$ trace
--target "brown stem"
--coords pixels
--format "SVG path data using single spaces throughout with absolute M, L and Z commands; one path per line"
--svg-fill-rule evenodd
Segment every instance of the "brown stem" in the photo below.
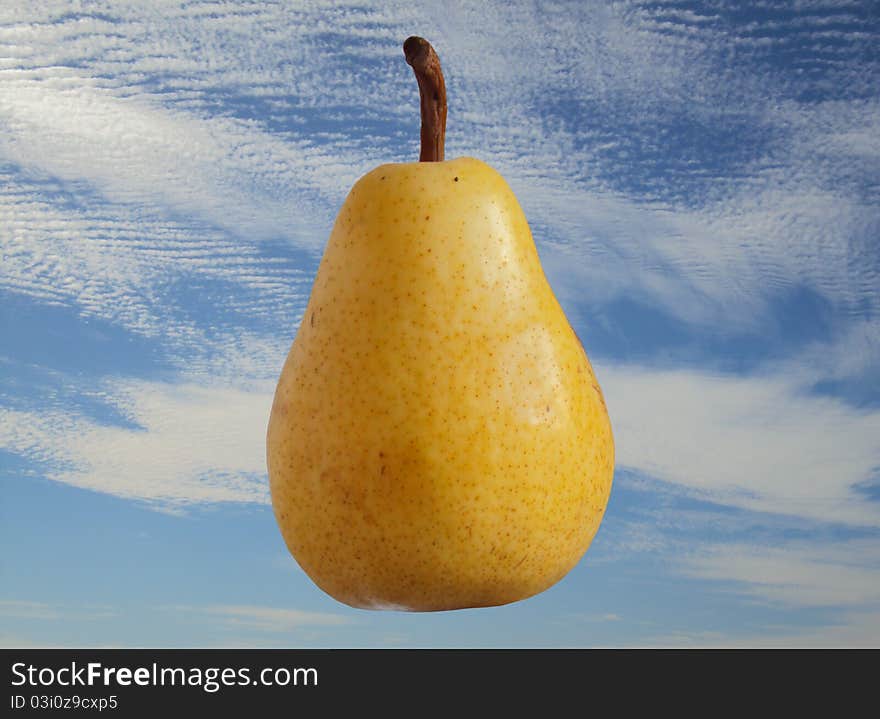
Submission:
M 407 63 L 412 66 L 419 86 L 421 115 L 421 141 L 420 162 L 444 161 L 444 156 L 447 107 L 445 82 L 438 56 L 428 41 L 420 37 L 412 36 L 405 41 L 403 47 Z

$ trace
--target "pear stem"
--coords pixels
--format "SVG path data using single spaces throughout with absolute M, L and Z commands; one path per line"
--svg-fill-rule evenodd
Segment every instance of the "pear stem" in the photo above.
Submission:
M 444 161 L 447 103 L 445 83 L 439 59 L 431 44 L 423 38 L 414 35 L 405 41 L 403 47 L 407 63 L 412 67 L 418 83 L 420 95 L 421 125 L 421 139 L 420 162 Z

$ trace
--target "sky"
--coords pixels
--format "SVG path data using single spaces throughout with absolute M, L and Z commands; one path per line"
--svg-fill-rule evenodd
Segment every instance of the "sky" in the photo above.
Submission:
M 13 0 L 0 6 L 0 644 L 12 647 L 740 647 L 880 646 L 880 6 L 873 2 L 577 2 L 549 3 L 97 2 Z M 382 163 L 416 161 L 419 141 L 418 89 L 400 47 L 413 33 L 430 39 L 444 64 L 449 104 L 445 157 L 479 157 L 504 175 L 527 216 L 547 278 L 588 352 L 607 402 L 617 445 L 614 484 L 604 520 L 587 554 L 562 581 L 537 596 L 507 606 L 426 614 L 354 610 L 318 590 L 287 552 L 272 514 L 265 463 L 265 430 L 276 380 L 300 321 L 336 213 L 357 178 Z

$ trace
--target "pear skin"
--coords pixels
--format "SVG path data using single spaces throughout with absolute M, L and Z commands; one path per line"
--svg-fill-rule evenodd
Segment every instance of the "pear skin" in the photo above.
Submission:
M 546 280 L 526 218 L 509 186 L 497 172 L 478 159 L 462 158 L 447 161 L 389 164 L 374 169 L 356 183 L 340 210 L 320 264 L 306 311 L 280 376 L 268 425 L 267 455 L 273 511 L 286 544 L 300 566 L 322 590 L 354 607 L 426 611 L 500 605 L 535 595 L 562 579 L 581 559 L 597 531 L 609 499 L 614 465 L 614 445 L 608 412 L 588 357 Z

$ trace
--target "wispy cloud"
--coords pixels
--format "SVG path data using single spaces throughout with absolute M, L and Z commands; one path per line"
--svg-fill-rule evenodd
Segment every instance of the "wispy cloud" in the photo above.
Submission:
M 880 462 L 880 411 L 858 409 L 834 398 L 810 394 L 798 377 L 784 376 L 737 377 L 709 374 L 693 370 L 659 370 L 621 366 L 603 366 L 598 369 L 614 424 L 618 466 L 633 468 L 684 487 L 711 501 L 763 512 L 784 514 L 816 520 L 874 527 L 880 526 L 880 506 L 868 503 L 855 487 L 869 478 Z
M 754 633 L 747 627 L 740 632 L 696 631 L 686 629 L 658 632 L 645 632 L 645 639 L 634 643 L 624 642 L 614 646 L 631 646 L 641 648 L 698 648 L 797 649 L 876 649 L 880 644 L 880 612 L 846 612 L 827 622 L 820 622 L 807 626 L 794 622 L 790 624 L 776 624 L 768 626 L 760 633 Z
M 0 445 L 42 464 L 47 477 L 57 481 L 126 498 L 150 501 L 164 508 L 178 508 L 197 502 L 268 502 L 268 487 L 265 477 L 264 439 L 273 387 L 255 390 L 129 381 L 107 388 L 107 399 L 129 418 L 130 426 L 103 425 L 89 418 L 56 412 L 43 413 L 0 409 Z
M 730 590 L 760 601 L 791 607 L 820 607 L 843 608 L 853 612 L 871 609 L 880 614 L 880 542 L 876 539 L 855 539 L 847 541 L 838 541 L 831 545 L 825 543 L 804 541 L 773 547 L 750 544 L 727 544 L 696 552 L 683 560 L 683 570 L 690 576 L 722 582 Z
M 247 123 L 226 118 L 203 119 L 142 97 L 120 97 L 115 91 L 95 86 L 90 77 L 59 70 L 52 78 L 38 78 L 8 70 L 0 90 L 0 115 L 9 129 L 0 150 L 8 160 L 70 182 L 86 181 L 111 202 L 161 207 L 170 215 L 181 214 L 256 240 L 294 237 L 302 244 L 314 243 L 315 227 L 303 226 L 309 217 L 325 213 L 324 205 L 308 205 L 308 189 L 303 182 L 320 164 L 313 160 L 317 152 L 290 140 L 284 142 Z
M 36 649 L 59 648 L 76 648 L 72 645 L 67 645 L 56 642 L 42 642 L 29 637 L 17 634 L 0 634 L 0 648 L 19 649 Z
M 247 605 L 213 605 L 204 607 L 173 607 L 173 611 L 182 611 L 188 613 L 197 613 L 211 618 L 227 629 L 251 629 L 262 632 L 280 632 L 317 627 L 336 627 L 350 624 L 354 621 L 352 617 L 341 614 L 305 611 L 288 608 L 281 608 Z
M 51 605 L 43 602 L 39 602 L 18 600 L 0 600 L 0 615 L 20 619 L 54 620 L 58 619 L 62 616 L 57 609 Z
M 357 624 L 355 617 L 339 613 L 310 611 L 259 605 L 210 604 L 206 605 L 176 605 L 139 607 L 133 611 L 140 620 L 148 619 L 165 624 L 169 621 L 169 613 L 174 615 L 173 622 L 200 624 L 208 633 L 204 646 L 280 647 L 287 646 L 281 636 L 295 633 L 299 639 L 320 644 L 324 632 Z M 101 647 L 112 646 L 114 641 L 107 642 L 106 622 L 113 619 L 124 624 L 127 612 L 113 607 L 48 601 L 0 600 L 0 620 L 4 625 L 0 632 L 0 646 L 18 648 L 60 646 L 82 646 L 82 640 L 60 641 L 46 640 L 47 636 L 65 636 L 64 630 L 57 627 L 69 625 L 76 627 L 84 624 L 92 629 L 90 636 L 102 637 L 93 646 Z M 137 631 L 122 643 L 127 646 L 150 646 L 151 641 Z M 6 626 L 20 628 L 15 631 L 6 631 Z M 29 628 L 27 633 L 21 630 L 22 625 Z
M 572 621 L 580 622 L 601 623 L 621 621 L 622 617 L 615 613 L 598 613 L 594 614 L 579 614 L 567 615 L 559 620 L 562 623 L 567 624 Z
M 118 611 L 112 607 L 93 605 L 63 605 L 38 601 L 10 599 L 1 599 L 0 604 L 0 617 L 21 620 L 56 621 L 73 620 L 81 621 L 86 620 L 96 621 L 118 616 Z
M 693 646 L 702 645 L 724 646 L 734 648 L 817 648 L 876 649 L 880 644 L 880 611 L 861 612 L 855 611 L 841 614 L 832 622 L 806 628 L 802 627 L 770 627 L 761 635 L 730 636 L 724 640 L 705 643 L 697 641 L 687 642 Z

